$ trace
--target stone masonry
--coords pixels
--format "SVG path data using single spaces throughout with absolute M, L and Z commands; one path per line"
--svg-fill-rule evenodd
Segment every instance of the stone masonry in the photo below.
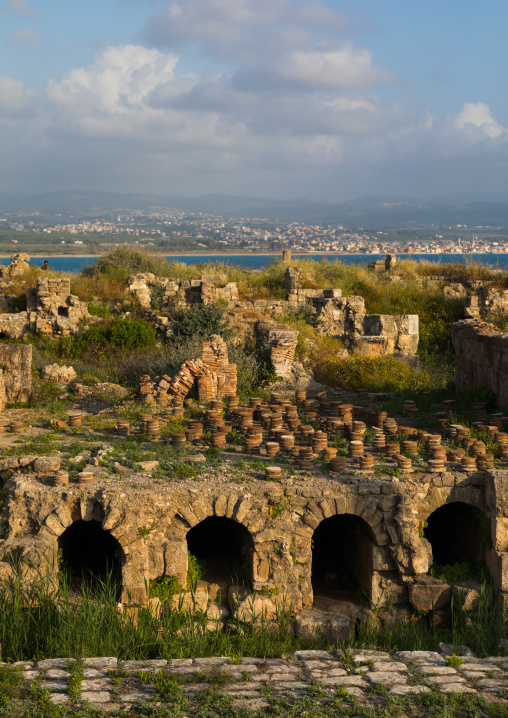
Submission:
M 253 547 L 247 554 L 253 590 L 267 592 L 252 597 L 248 591 L 240 594 L 234 610 L 262 613 L 269 619 L 275 618 L 278 605 L 290 606 L 296 611 L 313 605 L 312 563 L 314 530 L 331 517 L 356 517 L 365 528 L 360 534 L 351 531 L 347 545 L 352 561 L 362 565 L 362 585 L 369 599 L 375 606 L 405 606 L 409 602 L 418 610 L 431 610 L 433 605 L 450 598 L 450 587 L 427 575 L 433 560 L 433 547 L 422 533 L 422 527 L 437 509 L 471 507 L 480 512 L 490 530 L 493 548 L 477 546 L 490 570 L 502 605 L 507 605 L 508 593 L 508 470 L 409 474 L 403 483 L 392 477 L 348 474 L 326 477 L 293 476 L 276 485 L 255 479 L 245 487 L 231 479 L 227 468 L 222 478 L 202 476 L 199 481 L 189 480 L 166 484 L 162 489 L 148 478 L 132 473 L 135 483 L 121 491 L 116 477 L 97 477 L 92 485 L 55 487 L 36 474 L 20 470 L 7 481 L 7 497 L 1 517 L 10 537 L 0 542 L 0 579 L 12 576 L 11 562 L 17 557 L 23 567 L 24 580 L 28 582 L 57 569 L 56 556 L 61 535 L 76 521 L 96 521 L 117 540 L 121 554 L 124 599 L 138 604 L 147 601 L 146 582 L 161 576 L 175 576 L 184 586 L 187 573 L 187 533 L 209 517 L 219 517 L 243 526 Z M 207 608 L 211 588 L 204 584 L 192 599 Z
M 315 315 L 318 330 L 323 334 L 337 338 L 347 347 L 358 353 L 370 355 L 383 355 L 396 354 L 413 356 L 417 353 L 419 338 L 419 328 L 418 315 L 366 315 L 365 310 L 365 303 L 363 298 L 359 296 L 342 297 L 341 289 L 331 289 L 319 290 L 302 288 L 299 269 L 288 267 L 285 274 L 285 283 L 289 305 L 296 307 L 307 304 L 311 306 Z
M 500 315 L 508 313 L 508 289 L 504 290 L 496 287 L 489 287 L 481 286 L 468 292 L 466 300 L 465 316 L 468 318 L 483 318 L 491 314 Z
M 45 277 L 39 277 L 37 281 L 37 287 L 27 290 L 27 310 L 18 313 L 8 314 L 0 314 L 0 338 L 15 339 L 22 339 L 27 332 L 34 333 L 40 332 L 53 336 L 69 336 L 78 334 L 82 320 L 90 318 L 86 303 L 80 301 L 78 297 L 70 294 L 70 280 L 66 278 L 56 279 Z
M 432 651 L 400 651 L 392 655 L 383 651 L 354 649 L 350 651 L 301 650 L 282 658 L 243 657 L 238 660 L 228 657 L 206 657 L 136 660 L 119 660 L 115 657 L 87 657 L 81 660 L 81 679 L 77 691 L 75 679 L 71 690 L 70 682 L 76 663 L 74 659 L 62 658 L 22 661 L 12 664 L 11 670 L 20 670 L 26 681 L 37 680 L 42 690 L 50 692 L 49 702 L 58 705 L 89 702 L 91 708 L 118 715 L 124 714 L 137 715 L 134 707 L 153 702 L 163 710 L 173 708 L 171 699 L 157 691 L 156 676 L 173 677 L 183 697 L 190 701 L 184 712 L 190 718 L 203 712 L 198 698 L 213 686 L 216 694 L 233 699 L 235 707 L 258 711 L 269 708 L 273 699 L 288 698 L 293 701 L 307 697 L 320 702 L 323 716 L 327 714 L 327 702 L 346 696 L 358 701 L 356 712 L 362 716 L 364 707 L 370 711 L 384 708 L 388 698 L 398 699 L 397 711 L 401 709 L 401 702 L 407 700 L 413 710 L 419 705 L 419 697 L 434 693 L 449 694 L 473 694 L 488 703 L 501 703 L 508 686 L 508 662 L 506 656 L 477 657 L 462 654 L 453 667 L 447 663 L 447 653 Z
M 495 394 L 498 405 L 504 409 L 508 409 L 508 333 L 502 333 L 494 326 L 478 320 L 471 319 L 457 322 L 453 325 L 451 333 L 454 350 L 458 358 L 457 376 L 456 381 L 457 389 L 462 391 L 475 387 L 484 386 L 490 388 Z
M 237 382 L 236 364 L 229 362 L 227 344 L 219 335 L 211 335 L 209 339 L 202 342 L 202 354 L 201 358 L 185 361 L 175 377 L 163 376 L 155 381 L 151 390 L 152 395 L 160 401 L 163 394 L 169 398 L 170 403 L 175 401 L 182 402 L 189 392 L 195 381 L 197 381 L 199 398 L 200 402 L 205 403 L 213 399 L 221 399 L 226 396 L 236 394 Z
M 32 385 L 32 344 L 20 344 L 0 342 L 0 365 L 3 371 L 3 381 L 5 397 L 5 401 L 11 403 L 24 402 L 28 401 Z
M 131 275 L 127 281 L 127 292 L 135 298 L 143 308 L 149 309 L 151 305 L 152 290 L 157 287 L 163 290 L 162 308 L 183 307 L 188 307 L 194 304 L 209 304 L 220 302 L 227 306 L 231 303 L 238 300 L 238 289 L 236 283 L 227 283 L 227 275 L 203 275 L 200 280 L 180 281 L 175 281 L 171 279 L 159 278 L 150 273 Z

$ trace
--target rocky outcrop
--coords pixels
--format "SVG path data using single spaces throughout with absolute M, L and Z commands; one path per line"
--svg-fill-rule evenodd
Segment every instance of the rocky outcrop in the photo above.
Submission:
M 495 327 L 480 320 L 469 319 L 457 322 L 452 326 L 451 335 L 453 346 L 458 359 L 456 386 L 459 391 L 464 391 L 473 387 L 484 386 L 492 390 L 495 394 L 498 405 L 504 409 L 508 409 L 508 333 L 502 333 Z

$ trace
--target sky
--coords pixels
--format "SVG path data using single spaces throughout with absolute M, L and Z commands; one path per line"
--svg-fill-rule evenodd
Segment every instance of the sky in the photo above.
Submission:
M 304 198 L 338 202 L 366 196 L 432 198 L 455 196 L 471 199 L 508 195 L 508 93 L 506 89 L 508 2 L 502 0 L 240 0 L 0 0 L 0 192 L 33 193 L 74 189 L 178 195 L 219 193 L 276 198 Z

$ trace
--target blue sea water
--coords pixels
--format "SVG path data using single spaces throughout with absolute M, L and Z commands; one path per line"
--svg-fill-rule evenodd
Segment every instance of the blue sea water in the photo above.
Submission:
M 243 266 L 252 269 L 263 269 L 275 259 L 280 258 L 281 254 L 273 255 L 265 255 L 253 254 L 251 255 L 229 255 L 225 256 L 211 255 L 181 255 L 165 257 L 170 261 L 177 261 L 190 265 L 202 263 L 217 262 Z M 414 260 L 423 260 L 438 263 L 465 263 L 470 260 L 495 268 L 508 269 L 508 254 L 475 254 L 471 255 L 453 254 L 398 254 L 397 259 L 404 259 L 410 257 Z M 64 256 L 56 257 L 41 257 L 30 259 L 32 265 L 41 266 L 43 261 L 47 258 L 50 268 L 55 271 L 78 272 L 96 261 L 97 257 L 93 256 L 68 257 Z M 296 259 L 310 259 L 316 261 L 327 259 L 331 261 L 337 260 L 346 264 L 354 264 L 369 263 L 375 260 L 384 259 L 385 255 L 371 254 L 327 254 L 299 255 L 292 255 Z M 0 263 L 6 265 L 10 264 L 10 258 L 0 258 Z

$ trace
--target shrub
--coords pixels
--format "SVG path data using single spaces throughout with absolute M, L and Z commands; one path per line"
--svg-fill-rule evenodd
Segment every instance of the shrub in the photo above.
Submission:
M 173 329 L 176 340 L 188 339 L 197 336 L 205 337 L 214 334 L 218 334 L 225 339 L 232 335 L 232 331 L 227 320 L 224 315 L 224 309 L 216 304 L 195 304 L 188 308 L 177 309 L 172 316 Z
M 105 318 L 110 316 L 110 311 L 108 307 L 104 304 L 98 303 L 99 302 L 90 301 L 87 306 L 88 311 L 91 316 L 97 316 L 101 318 Z
M 60 357 L 68 359 L 79 359 L 92 352 L 103 351 L 107 348 L 110 353 L 112 349 L 131 350 L 156 346 L 156 331 L 154 327 L 143 319 L 120 319 L 114 322 L 94 325 L 76 337 L 62 337 L 58 344 L 58 352 Z
M 133 349 L 154 346 L 156 342 L 156 331 L 154 327 L 143 319 L 135 319 L 133 320 L 123 319 L 115 322 L 111 327 L 109 337 L 110 342 L 114 345 L 126 349 Z
M 26 311 L 27 305 L 26 293 L 22 293 L 14 298 L 10 301 L 12 311 L 16 313 Z
M 412 391 L 426 391 L 439 388 L 443 389 L 448 383 L 450 378 L 446 372 L 440 374 L 422 369 L 417 369 L 403 361 L 392 356 L 372 357 L 361 355 L 352 355 L 345 357 L 338 357 L 321 366 L 318 378 L 334 386 L 349 390 L 364 389 L 375 392 L 393 391 L 397 392 Z
M 152 273 L 156 276 L 168 277 L 171 273 L 171 268 L 168 262 L 164 258 L 145 251 L 129 247 L 122 247 L 113 250 L 100 257 L 95 264 L 85 268 L 82 273 L 84 276 L 91 277 L 103 275 L 113 280 L 125 281 L 130 275 L 140 273 Z

